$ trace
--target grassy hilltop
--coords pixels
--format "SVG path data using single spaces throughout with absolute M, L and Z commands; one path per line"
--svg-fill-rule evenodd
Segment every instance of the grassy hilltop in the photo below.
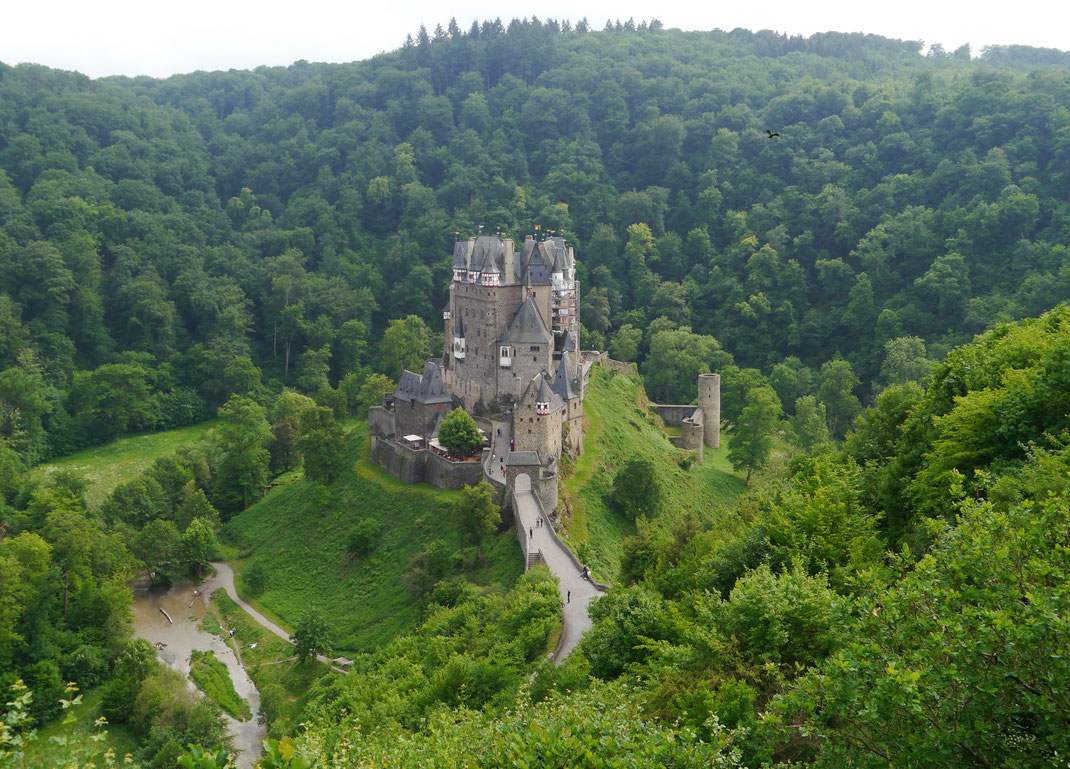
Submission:
M 443 559 L 447 570 L 480 584 L 509 588 L 521 574 L 523 565 L 514 536 L 506 531 L 484 545 L 485 568 L 475 561 L 475 549 L 463 541 L 453 508 L 457 492 L 443 491 L 424 484 L 408 487 L 368 461 L 368 433 L 366 423 L 360 422 L 348 433 L 349 469 L 329 488 L 297 478 L 279 484 L 261 500 L 225 524 L 220 536 L 250 555 L 236 566 L 246 572 L 254 564 L 260 564 L 266 573 L 264 592 L 257 597 L 260 607 L 279 618 L 284 626 L 293 628 L 307 609 L 317 607 L 333 629 L 335 649 L 344 652 L 373 651 L 421 618 L 421 607 L 402 578 L 413 569 L 413 561 L 430 549 L 430 560 Z M 370 553 L 356 558 L 347 547 L 359 521 L 370 518 L 377 522 L 379 531 Z
M 571 508 L 567 539 L 601 579 L 615 580 L 620 565 L 620 546 L 624 538 L 635 532 L 635 523 L 611 506 L 609 499 L 615 473 L 628 460 L 639 458 L 649 459 L 654 465 L 662 490 L 663 511 L 651 524 L 671 528 L 681 515 L 689 512 L 716 529 L 730 531 L 734 526 L 726 516 L 746 486 L 727 462 L 728 439 L 723 434 L 720 450 L 706 449 L 704 461 L 684 470 L 689 454 L 673 446 L 658 419 L 649 411 L 646 394 L 638 378 L 596 367 L 592 372 L 583 407 L 590 423 L 585 440 L 585 454 L 577 460 L 573 475 L 565 481 L 562 497 Z

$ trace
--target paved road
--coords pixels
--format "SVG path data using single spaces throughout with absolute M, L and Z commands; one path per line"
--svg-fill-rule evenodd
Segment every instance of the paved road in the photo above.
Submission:
M 591 582 L 583 579 L 564 545 L 551 534 L 548 521 L 544 521 L 542 526 L 535 525 L 540 515 L 539 508 L 530 491 L 517 493 L 517 523 L 524 535 L 529 537 L 529 551 L 540 550 L 550 570 L 559 579 L 563 610 L 563 623 L 562 638 L 554 660 L 555 664 L 561 664 L 579 642 L 582 637 L 593 625 L 588 613 L 589 604 L 602 594 Z
M 257 611 L 239 596 L 234 586 L 234 573 L 231 567 L 225 562 L 211 562 L 216 574 L 205 579 L 200 589 L 206 595 L 210 595 L 212 591 L 218 588 L 224 589 L 227 595 L 258 623 L 270 632 L 289 643 L 293 643 L 289 633 Z M 338 672 L 346 673 L 346 669 L 336 666 L 333 661 L 322 655 L 317 655 L 317 660 Z

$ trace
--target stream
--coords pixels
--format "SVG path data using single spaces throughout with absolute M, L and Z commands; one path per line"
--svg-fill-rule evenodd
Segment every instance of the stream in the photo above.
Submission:
M 265 731 L 258 723 L 259 707 L 259 695 L 251 679 L 239 663 L 232 648 L 225 639 L 211 634 L 200 628 L 199 624 L 206 611 L 208 598 L 215 587 L 210 579 L 200 585 L 199 595 L 194 596 L 194 585 L 187 583 L 167 589 L 134 589 L 134 634 L 154 644 L 167 644 L 157 652 L 161 662 L 188 677 L 190 666 L 190 655 L 195 650 L 212 651 L 218 659 L 226 665 L 237 693 L 248 702 L 253 716 L 247 721 L 239 721 L 225 714 L 239 769 L 252 769 L 258 756 Z M 171 625 L 160 611 L 162 607 L 175 623 Z M 188 680 L 189 686 L 195 689 L 192 680 Z

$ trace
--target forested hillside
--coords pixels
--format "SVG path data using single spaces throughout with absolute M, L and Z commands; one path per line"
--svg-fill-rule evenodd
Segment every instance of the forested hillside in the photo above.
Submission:
M 655 24 L 601 31 L 533 20 L 442 29 L 368 61 L 148 78 L 97 80 L 33 65 L 0 68 L 0 434 L 30 463 L 130 431 L 185 425 L 210 415 L 230 396 L 288 385 L 311 394 L 354 373 L 349 389 L 360 387 L 365 365 L 389 374 L 438 347 L 414 318 L 382 344 L 388 321 L 413 315 L 437 331 L 453 234 L 563 232 L 578 248 L 586 345 L 651 364 L 650 395 L 669 401 L 692 398 L 694 370 L 785 366 L 772 383 L 790 413 L 797 398 L 820 390 L 819 367 L 841 355 L 849 364 L 848 388 L 865 400 L 880 385 L 909 377 L 992 322 L 1040 313 L 1070 293 L 1066 246 L 1070 233 L 1070 77 L 1063 54 L 1015 47 L 986 50 L 979 60 L 875 36 L 823 34 L 806 39 L 747 32 L 680 33 Z M 841 436 L 853 413 L 832 427 Z
M 130 639 L 131 576 L 140 572 L 159 582 L 202 576 L 219 550 L 217 531 L 251 558 L 238 584 L 281 613 L 329 618 L 356 659 L 348 674 L 321 678 L 292 697 L 275 685 L 263 696 L 273 738 L 298 722 L 306 726 L 264 760 L 266 767 L 446 766 L 1050 767 L 1069 754 L 1070 306 L 1070 173 L 1070 64 L 1065 53 L 1008 45 L 980 55 L 865 35 L 669 31 L 656 22 L 589 28 L 534 20 L 440 28 L 366 62 L 97 81 L 39 66 L 0 67 L 0 693 L 22 678 L 0 722 L 0 767 L 17 761 L 31 731 L 73 704 L 62 682 L 75 679 L 136 748 L 133 766 L 173 769 L 188 744 L 227 745 L 221 711 L 156 664 L 153 647 Z M 649 397 L 666 404 L 692 401 L 697 373 L 721 372 L 726 449 L 697 464 L 670 447 L 634 378 L 592 378 L 590 447 L 565 485 L 578 545 L 620 579 L 590 608 L 594 626 L 560 668 L 543 661 L 555 641 L 560 598 L 551 575 L 505 566 L 514 534 L 480 525 L 489 493 L 388 489 L 363 462 L 364 415 L 404 370 L 438 352 L 452 240 L 484 231 L 516 237 L 563 234 L 576 248 L 584 344 L 638 364 Z M 92 480 L 34 465 L 126 434 L 194 425 L 195 443 L 160 434 L 128 445 L 158 447 Z M 104 761 L 101 747 L 60 741 L 70 766 Z M 362 590 L 376 599 L 360 613 L 344 602 Z

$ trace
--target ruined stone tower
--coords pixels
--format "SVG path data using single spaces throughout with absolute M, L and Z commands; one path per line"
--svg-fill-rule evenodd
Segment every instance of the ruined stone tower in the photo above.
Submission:
M 720 375 L 715 373 L 698 375 L 698 393 L 697 404 L 699 408 L 703 410 L 703 440 L 706 446 L 713 448 L 719 448 L 720 431 Z

